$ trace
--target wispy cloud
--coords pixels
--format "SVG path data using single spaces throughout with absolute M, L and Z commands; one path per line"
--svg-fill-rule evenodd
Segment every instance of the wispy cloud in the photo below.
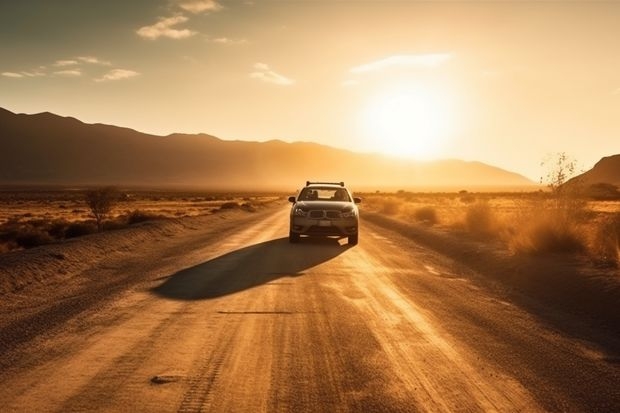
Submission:
M 75 60 L 71 59 L 72 60 L 57 60 L 53 65 L 57 67 L 64 67 L 68 66 L 77 65 L 79 61 Z
M 437 53 L 433 54 L 399 55 L 392 56 L 379 60 L 354 67 L 350 69 L 350 73 L 363 73 L 374 72 L 396 67 L 421 68 L 429 68 L 436 67 L 452 59 L 452 54 L 446 53 Z
M 2 76 L 10 78 L 23 78 L 24 76 L 23 74 L 14 72 L 4 72 L 3 71 Z
M 99 58 L 92 56 L 80 56 L 76 58 L 80 61 L 80 62 L 99 65 L 110 66 L 112 62 L 101 60 Z
M 122 69 L 113 69 L 101 77 L 94 80 L 97 82 L 111 81 L 127 79 L 135 77 L 141 74 L 140 73 L 132 70 Z
M 226 45 L 237 45 L 246 44 L 248 40 L 244 39 L 233 39 L 225 37 L 218 37 L 214 38 L 208 37 L 206 40 L 211 43 Z
M 186 29 L 176 29 L 172 26 L 187 22 L 188 18 L 181 15 L 166 18 L 162 18 L 156 23 L 150 26 L 146 26 L 142 27 L 136 31 L 137 34 L 145 39 L 154 40 L 160 37 L 165 37 L 173 39 L 182 39 L 190 37 L 196 34 L 196 32 Z
M 66 70 L 56 71 L 55 70 L 54 75 L 68 77 L 77 77 L 82 75 L 82 73 L 80 69 L 72 69 L 70 70 Z
M 250 77 L 260 80 L 264 82 L 284 86 L 289 86 L 295 83 L 295 80 L 291 79 L 272 70 L 267 64 L 261 63 L 256 63 L 254 66 L 255 71 L 250 73 Z
M 40 70 L 35 70 L 31 71 L 24 71 L 20 72 L 23 76 L 30 77 L 41 77 L 46 76 L 46 73 L 45 73 Z
M 180 8 L 184 10 L 195 14 L 216 12 L 222 9 L 224 7 L 215 0 L 181 0 L 176 2 Z

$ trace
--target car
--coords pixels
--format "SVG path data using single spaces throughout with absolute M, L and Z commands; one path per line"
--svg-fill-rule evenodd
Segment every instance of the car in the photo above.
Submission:
M 361 203 L 361 198 L 353 197 L 343 182 L 313 182 L 307 181 L 305 186 L 299 191 L 298 195 L 289 197 L 289 201 L 293 204 L 290 213 L 290 220 L 289 241 L 294 244 L 300 241 L 301 236 L 311 236 L 328 237 L 332 236 L 347 237 L 349 244 L 354 245 L 358 244 L 359 236 L 359 212 L 357 204 Z

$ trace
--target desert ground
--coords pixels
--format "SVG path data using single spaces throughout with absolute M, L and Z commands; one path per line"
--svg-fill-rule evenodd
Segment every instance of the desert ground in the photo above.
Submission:
M 46 232 L 51 226 L 29 221 L 92 222 L 80 193 L 61 191 L 54 198 L 48 193 L 3 193 L 0 222 L 10 239 L 0 257 L 0 406 L 7 411 L 159 411 L 182 412 L 219 411 L 308 411 L 431 412 L 524 411 L 611 412 L 620 410 L 620 321 L 616 306 L 620 297 L 620 278 L 613 243 L 618 204 L 612 201 L 563 204 L 535 194 L 448 194 L 376 193 L 362 194 L 360 243 L 352 248 L 344 240 L 304 238 L 298 245 L 287 242 L 289 205 L 283 194 L 134 193 L 115 206 L 105 230 L 68 238 L 52 233 L 37 246 L 16 244 L 16 230 Z M 550 210 L 566 232 L 555 233 L 557 221 L 546 227 L 532 218 Z M 141 211 L 134 223 L 126 219 L 134 211 Z

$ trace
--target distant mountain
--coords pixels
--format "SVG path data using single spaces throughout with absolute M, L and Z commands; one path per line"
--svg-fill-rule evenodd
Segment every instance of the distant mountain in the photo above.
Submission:
M 620 198 L 620 153 L 612 156 L 605 157 L 596 163 L 593 168 L 573 178 L 566 183 L 566 188 L 575 188 L 580 191 L 585 191 L 586 194 L 595 198 L 606 199 L 615 199 Z
M 616 186 L 620 186 L 620 153 L 612 156 L 605 157 L 596 163 L 593 168 L 575 178 L 582 184 L 593 184 L 602 183 L 611 184 Z
M 48 112 L 30 115 L 13 113 L 0 108 L 0 185 L 101 185 L 140 186 L 180 186 L 219 189 L 267 190 L 296 188 L 308 180 L 343 180 L 356 189 L 434 187 L 469 188 L 487 186 L 501 187 L 533 185 L 531 181 L 521 175 L 478 162 L 451 160 L 424 162 L 405 160 L 374 154 L 362 154 L 318 144 L 305 142 L 287 143 L 276 140 L 265 142 L 229 141 L 204 134 L 172 134 L 164 137 L 141 133 L 131 129 L 101 124 L 87 124 L 70 117 L 62 117 Z

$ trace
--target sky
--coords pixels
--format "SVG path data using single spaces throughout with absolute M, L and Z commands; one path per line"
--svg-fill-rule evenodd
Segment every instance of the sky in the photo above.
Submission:
M 67 0 L 0 1 L 0 107 L 19 113 L 51 112 L 87 122 L 113 124 L 159 135 L 174 133 L 206 133 L 224 139 L 310 141 L 359 152 L 376 152 L 418 160 L 457 159 L 481 161 L 519 173 L 537 182 L 544 173 L 540 164 L 552 154 L 565 151 L 585 171 L 601 158 L 620 151 L 620 2 L 498 1 L 397 1 L 139 0 L 125 1 Z

